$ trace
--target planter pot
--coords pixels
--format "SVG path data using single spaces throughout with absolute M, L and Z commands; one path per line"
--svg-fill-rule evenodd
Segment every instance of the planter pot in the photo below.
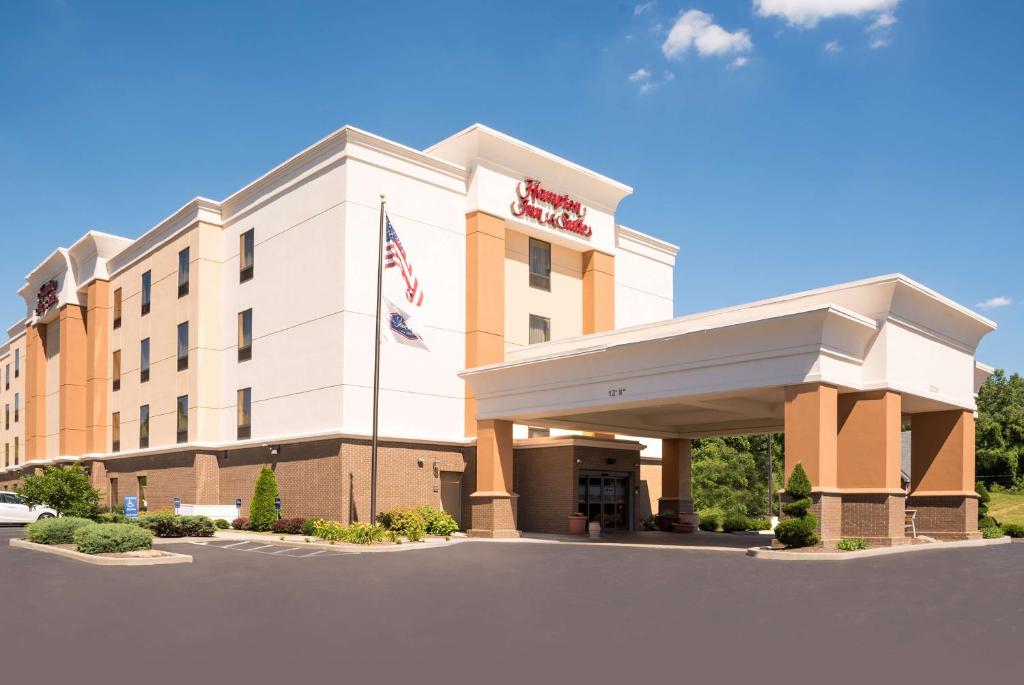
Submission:
M 680 514 L 678 522 L 673 524 L 673 531 L 677 533 L 690 534 L 695 533 L 698 529 L 700 520 L 698 514 Z
M 589 538 L 595 539 L 600 538 L 601 532 L 601 524 L 597 522 L 592 522 L 588 524 Z
M 658 515 L 656 518 L 656 525 L 658 530 L 664 532 L 673 532 L 673 524 L 679 520 L 677 515 L 668 516 L 666 515 Z
M 583 515 L 571 515 L 568 517 L 569 523 L 569 534 L 573 535 L 584 536 L 587 532 L 587 517 Z

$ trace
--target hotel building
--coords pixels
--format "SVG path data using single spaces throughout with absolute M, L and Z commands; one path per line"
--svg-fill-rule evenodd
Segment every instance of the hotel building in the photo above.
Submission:
M 904 543 L 903 510 L 911 503 L 921 532 L 952 538 L 975 537 L 973 393 L 991 370 L 975 362 L 974 351 L 992 322 L 899 274 L 673 319 L 673 275 L 678 247 L 617 223 L 616 207 L 632 188 L 486 127 L 477 124 L 421 152 L 348 126 L 340 129 L 220 202 L 196 197 L 136 240 L 90 231 L 69 248 L 57 248 L 29 273 L 20 291 L 28 315 L 10 328 L 0 354 L 4 432 L 3 489 L 44 464 L 81 463 L 110 504 L 135 494 L 148 509 L 169 509 L 175 499 L 199 506 L 247 504 L 259 469 L 269 464 L 278 475 L 284 516 L 318 516 L 345 522 L 368 519 L 379 202 L 381 194 L 425 295 L 421 307 L 407 302 L 397 270 L 385 270 L 385 296 L 405 310 L 428 349 L 382 343 L 378 509 L 429 503 L 449 510 L 472 535 L 509 536 L 521 531 L 564 532 L 576 510 L 611 528 L 634 529 L 649 511 L 691 512 L 689 453 L 694 437 L 785 430 L 787 471 L 801 461 L 811 476 L 824 540 L 853 535 L 891 544 Z M 909 494 L 900 487 L 900 426 L 913 424 L 913 461 Z

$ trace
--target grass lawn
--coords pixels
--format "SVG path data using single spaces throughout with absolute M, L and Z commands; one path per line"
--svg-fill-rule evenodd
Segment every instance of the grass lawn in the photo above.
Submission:
M 991 500 L 989 504 L 988 513 L 1001 523 L 1015 523 L 1024 525 L 1024 494 L 1016 494 L 1004 492 L 993 492 L 991 495 Z

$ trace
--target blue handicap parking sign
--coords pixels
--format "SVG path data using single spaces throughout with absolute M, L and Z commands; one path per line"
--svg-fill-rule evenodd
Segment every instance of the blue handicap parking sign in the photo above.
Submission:
M 138 519 L 138 500 L 137 496 L 124 496 L 124 512 L 126 517 L 130 519 Z

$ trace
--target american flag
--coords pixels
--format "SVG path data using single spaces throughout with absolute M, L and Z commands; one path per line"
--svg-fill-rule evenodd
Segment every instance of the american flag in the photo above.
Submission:
M 423 301 L 423 294 L 401 242 L 389 218 L 386 218 L 386 235 L 385 268 L 398 267 L 406 285 L 406 297 L 409 302 L 417 306 L 421 306 Z

